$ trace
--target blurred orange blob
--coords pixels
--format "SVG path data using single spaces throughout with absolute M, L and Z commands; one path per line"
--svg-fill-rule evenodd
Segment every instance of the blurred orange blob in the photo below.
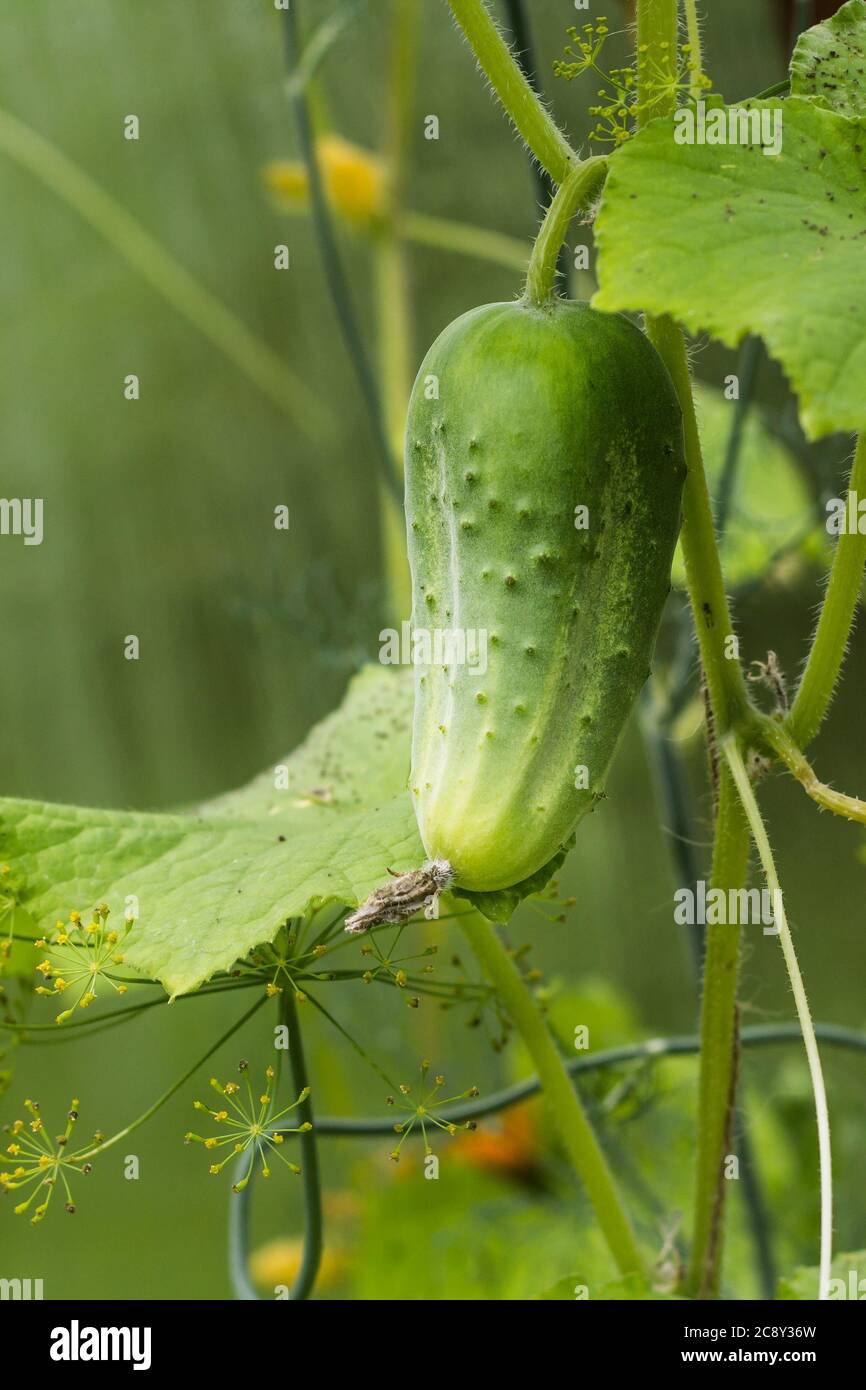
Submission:
M 480 1126 L 477 1131 L 460 1135 L 448 1151 L 450 1156 L 470 1167 L 536 1188 L 545 1185 L 538 1134 L 532 1106 L 520 1105 L 506 1111 L 494 1129 Z

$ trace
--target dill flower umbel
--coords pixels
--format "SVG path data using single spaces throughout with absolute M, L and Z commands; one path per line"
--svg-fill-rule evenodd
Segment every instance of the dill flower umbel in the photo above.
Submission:
M 400 1137 L 399 1142 L 389 1156 L 394 1162 L 398 1162 L 403 1144 L 416 1127 L 420 1128 L 423 1139 L 425 1157 L 432 1153 L 427 1131 L 428 1123 L 454 1137 L 461 1130 L 474 1130 L 476 1126 L 473 1120 L 456 1123 L 440 1116 L 435 1113 L 440 1107 L 479 1096 L 478 1088 L 473 1086 L 459 1095 L 439 1098 L 439 1092 L 446 1082 L 443 1075 L 435 1075 L 434 1085 L 423 1094 L 419 1102 L 409 1099 L 413 1088 L 403 1083 L 399 1088 L 401 1098 L 387 1096 L 387 1103 L 409 1113 L 409 1121 L 399 1121 L 394 1124 L 394 1130 Z M 426 1084 L 430 1063 L 425 1059 L 420 1066 L 422 1085 Z
M 257 1157 L 261 1160 L 261 1173 L 264 1178 L 271 1176 L 268 1161 L 271 1154 L 276 1154 L 290 1171 L 298 1175 L 301 1169 L 281 1152 L 285 1134 L 309 1132 L 314 1126 L 308 1121 L 293 1129 L 279 1123 L 282 1119 L 305 1101 L 311 1092 L 309 1087 L 304 1088 L 294 1102 L 278 1111 L 274 1110 L 274 1067 L 268 1066 L 265 1072 L 266 1082 L 264 1092 L 256 1099 L 249 1077 L 248 1062 L 242 1061 L 238 1068 L 245 1080 L 246 1098 L 241 1095 L 241 1085 L 236 1082 L 221 1083 L 215 1078 L 211 1078 L 210 1085 L 226 1104 L 214 1109 L 197 1100 L 193 1102 L 194 1108 L 210 1116 L 213 1121 L 224 1128 L 224 1134 L 206 1137 L 188 1131 L 184 1138 L 185 1143 L 198 1142 L 208 1150 L 229 1149 L 224 1157 L 210 1166 L 210 1173 L 217 1176 L 229 1161 L 246 1151 L 250 1152 L 245 1174 L 231 1187 L 236 1194 L 245 1188 L 252 1174 Z
M 41 996 L 58 996 L 69 990 L 78 991 L 73 1004 L 56 1016 L 56 1023 L 61 1024 L 68 1020 L 77 1008 L 86 1009 L 96 998 L 99 981 L 104 980 L 119 996 L 127 993 L 127 985 L 110 974 L 110 967 L 122 965 L 124 960 L 121 949 L 135 923 L 134 916 L 124 917 L 122 929 L 108 928 L 109 907 L 102 903 L 93 910 L 92 919 L 84 925 L 78 911 L 70 911 L 68 924 L 58 920 L 53 934 L 35 941 L 36 947 L 45 951 L 46 955 L 36 968 L 46 982 L 35 990 Z
M 43 1219 L 48 1210 L 55 1187 L 60 1183 L 66 1196 L 65 1209 L 71 1215 L 75 1210 L 69 1183 L 72 1174 L 89 1174 L 92 1166 L 88 1160 L 94 1150 L 92 1145 L 74 1152 L 69 1150 L 69 1141 L 78 1118 L 79 1101 L 73 1098 L 68 1112 L 65 1132 L 52 1137 L 45 1128 L 37 1102 L 28 1099 L 23 1102 L 30 1120 L 18 1119 L 3 1128 L 11 1140 L 0 1153 L 0 1189 L 4 1194 L 31 1187 L 30 1194 L 13 1208 L 17 1215 L 28 1211 L 38 1196 L 43 1198 L 36 1206 L 30 1219 L 34 1225 Z M 93 1143 L 97 1145 L 103 1136 L 97 1135 Z
M 590 138 L 617 147 L 630 138 L 640 113 L 652 115 L 655 107 L 696 91 L 707 92 L 713 88 L 712 80 L 701 69 L 693 54 L 691 43 L 685 42 L 676 49 L 663 42 L 655 47 L 648 44 L 639 45 L 636 65 L 606 69 L 601 64 L 602 55 L 610 36 L 610 28 L 604 15 L 586 24 L 579 29 L 573 25 L 567 32 L 572 42 L 565 48 L 565 57 L 554 62 L 554 75 L 569 81 L 590 72 L 603 83 L 597 91 L 598 103 L 588 108 L 588 113 L 596 122 Z M 644 92 L 643 101 L 638 98 L 638 77 Z

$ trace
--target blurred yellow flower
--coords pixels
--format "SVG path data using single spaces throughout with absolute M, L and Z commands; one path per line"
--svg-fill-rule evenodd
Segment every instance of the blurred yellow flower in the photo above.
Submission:
M 302 1239 L 276 1238 L 266 1243 L 251 1253 L 249 1261 L 249 1273 L 253 1282 L 259 1290 L 271 1292 L 280 1286 L 291 1286 L 300 1268 L 303 1251 Z M 316 1291 L 321 1292 L 340 1283 L 350 1268 L 349 1255 L 341 1249 L 324 1248 L 316 1284 Z
M 336 135 L 324 135 L 316 141 L 316 151 L 327 196 L 336 212 L 362 230 L 372 231 L 383 221 L 386 211 L 386 175 L 384 162 L 376 155 Z M 293 210 L 306 207 L 308 200 L 308 182 L 306 170 L 302 163 L 294 161 L 276 161 L 266 166 L 264 172 L 265 185 L 284 209 Z

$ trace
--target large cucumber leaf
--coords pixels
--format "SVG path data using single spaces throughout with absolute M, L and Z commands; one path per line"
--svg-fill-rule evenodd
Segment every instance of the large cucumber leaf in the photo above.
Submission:
M 675 316 L 693 334 L 706 332 L 733 347 L 748 333 L 759 334 L 784 369 L 800 399 L 802 424 L 811 437 L 866 426 L 866 117 L 849 118 L 823 108 L 810 98 L 792 97 L 783 102 L 783 152 L 767 157 L 759 146 L 676 145 L 672 120 L 654 121 L 614 154 L 596 227 L 600 287 L 592 303 L 601 311 L 638 310 Z M 754 109 L 776 111 L 780 102 L 752 102 Z
M 862 0 L 848 0 L 831 18 L 805 31 L 799 38 L 791 62 L 791 94 L 813 97 L 820 105 L 849 116 L 859 116 L 863 111 L 866 100 L 866 3 Z
M 809 488 L 791 450 L 768 429 L 756 408 L 745 419 L 731 504 L 721 548 L 724 569 L 728 583 L 737 587 L 763 575 L 781 558 L 804 553 L 820 560 L 827 546 L 827 534 L 816 512 Z M 710 495 L 718 497 L 734 406 L 722 393 L 695 381 L 694 393 Z M 681 587 L 685 585 L 685 569 L 680 545 L 674 557 L 672 580 Z
M 342 708 L 319 725 L 297 751 L 286 759 L 288 790 L 275 792 L 273 770 L 248 787 L 194 814 L 174 815 L 111 811 L 12 800 L 0 801 L 0 862 L 9 863 L 22 882 L 21 903 L 43 929 L 75 908 L 83 911 L 102 899 L 119 917 L 129 894 L 138 898 L 139 919 L 126 952 L 127 963 L 162 983 L 172 995 L 187 992 L 274 936 L 286 917 L 303 915 L 329 903 L 355 906 L 387 878 L 387 870 L 415 868 L 424 858 L 406 785 L 409 755 L 408 720 L 412 689 L 406 673 L 373 667 L 354 679 Z

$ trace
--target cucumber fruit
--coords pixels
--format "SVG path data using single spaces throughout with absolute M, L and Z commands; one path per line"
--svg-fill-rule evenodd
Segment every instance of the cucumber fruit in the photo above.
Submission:
M 547 865 L 602 794 L 605 775 L 631 707 L 645 681 L 670 578 L 685 473 L 680 410 L 666 369 L 648 339 L 628 320 L 561 299 L 539 308 L 523 301 L 477 307 L 448 326 L 427 353 L 412 391 L 406 433 L 406 517 L 413 590 L 415 705 L 410 785 L 422 842 L 431 860 L 448 860 L 458 886 L 482 894 L 516 885 Z

